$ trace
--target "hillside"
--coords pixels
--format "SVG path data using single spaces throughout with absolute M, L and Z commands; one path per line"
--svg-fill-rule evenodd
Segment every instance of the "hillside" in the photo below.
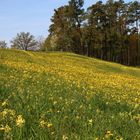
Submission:
M 70 53 L 59 53 L 61 52 L 51 53 L 31 52 L 15 50 L 1 50 L 0 51 L 0 126 L 1 124 L 0 133 L 0 139 L 5 139 L 12 138 L 15 140 L 22 140 L 26 139 L 35 140 L 70 140 L 100 140 L 104 139 L 123 140 L 140 140 L 140 69 L 107 62 L 74 54 Z

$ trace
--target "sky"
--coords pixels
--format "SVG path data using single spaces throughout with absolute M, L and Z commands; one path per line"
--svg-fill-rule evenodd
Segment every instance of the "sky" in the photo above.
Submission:
M 49 24 L 50 26 L 51 22 L 50 20 L 54 12 L 54 9 L 67 4 L 69 0 L 0 0 L 0 40 L 5 40 L 9 45 L 10 40 L 11 40 L 15 37 L 17 33 L 24 31 L 25 32 L 29 32 L 35 36 L 37 37 L 42 36 L 46 37 L 48 34 Z M 97 1 L 95 0 L 85 0 L 85 4 L 84 7 L 87 7 L 91 5 Z M 104 2 L 107 0 L 103 0 Z

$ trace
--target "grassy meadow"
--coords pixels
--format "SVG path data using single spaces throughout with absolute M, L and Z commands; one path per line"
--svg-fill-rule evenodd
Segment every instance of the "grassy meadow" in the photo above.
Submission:
M 61 52 L 49 53 L 13 50 L 4 50 L 0 49 L 0 140 L 140 140 L 140 68 L 127 67 L 119 64 L 111 63 L 70 53 L 59 53 Z

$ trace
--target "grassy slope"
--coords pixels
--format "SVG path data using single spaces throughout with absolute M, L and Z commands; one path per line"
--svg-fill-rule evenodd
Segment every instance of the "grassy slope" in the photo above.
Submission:
M 10 137 L 16 140 L 19 139 L 34 139 L 38 140 L 55 139 L 75 139 L 83 140 L 100 138 L 99 139 L 117 139 L 140 140 L 140 69 L 128 67 L 117 64 L 102 61 L 69 53 L 49 53 L 29 52 L 13 50 L 0 50 L 0 124 L 4 127 L 0 131 L 0 139 Z M 26 120 L 21 127 L 17 126 L 16 121 L 19 114 Z M 7 131 L 5 126 L 9 126 L 12 130 Z M 3 114 L 5 110 L 6 114 Z

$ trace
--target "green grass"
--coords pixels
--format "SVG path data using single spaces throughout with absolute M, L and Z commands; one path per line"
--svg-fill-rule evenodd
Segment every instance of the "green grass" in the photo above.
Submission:
M 1 124 L 0 133 L 0 140 L 63 140 L 105 140 L 140 140 L 140 68 L 127 67 L 119 64 L 111 63 L 91 58 L 70 53 L 60 53 L 58 52 L 54 53 L 30 52 L 15 50 L 4 50 L 0 49 L 0 126 Z M 19 115 L 21 115 L 21 120 L 19 119 Z M 17 124 L 19 120 L 20 125 Z

